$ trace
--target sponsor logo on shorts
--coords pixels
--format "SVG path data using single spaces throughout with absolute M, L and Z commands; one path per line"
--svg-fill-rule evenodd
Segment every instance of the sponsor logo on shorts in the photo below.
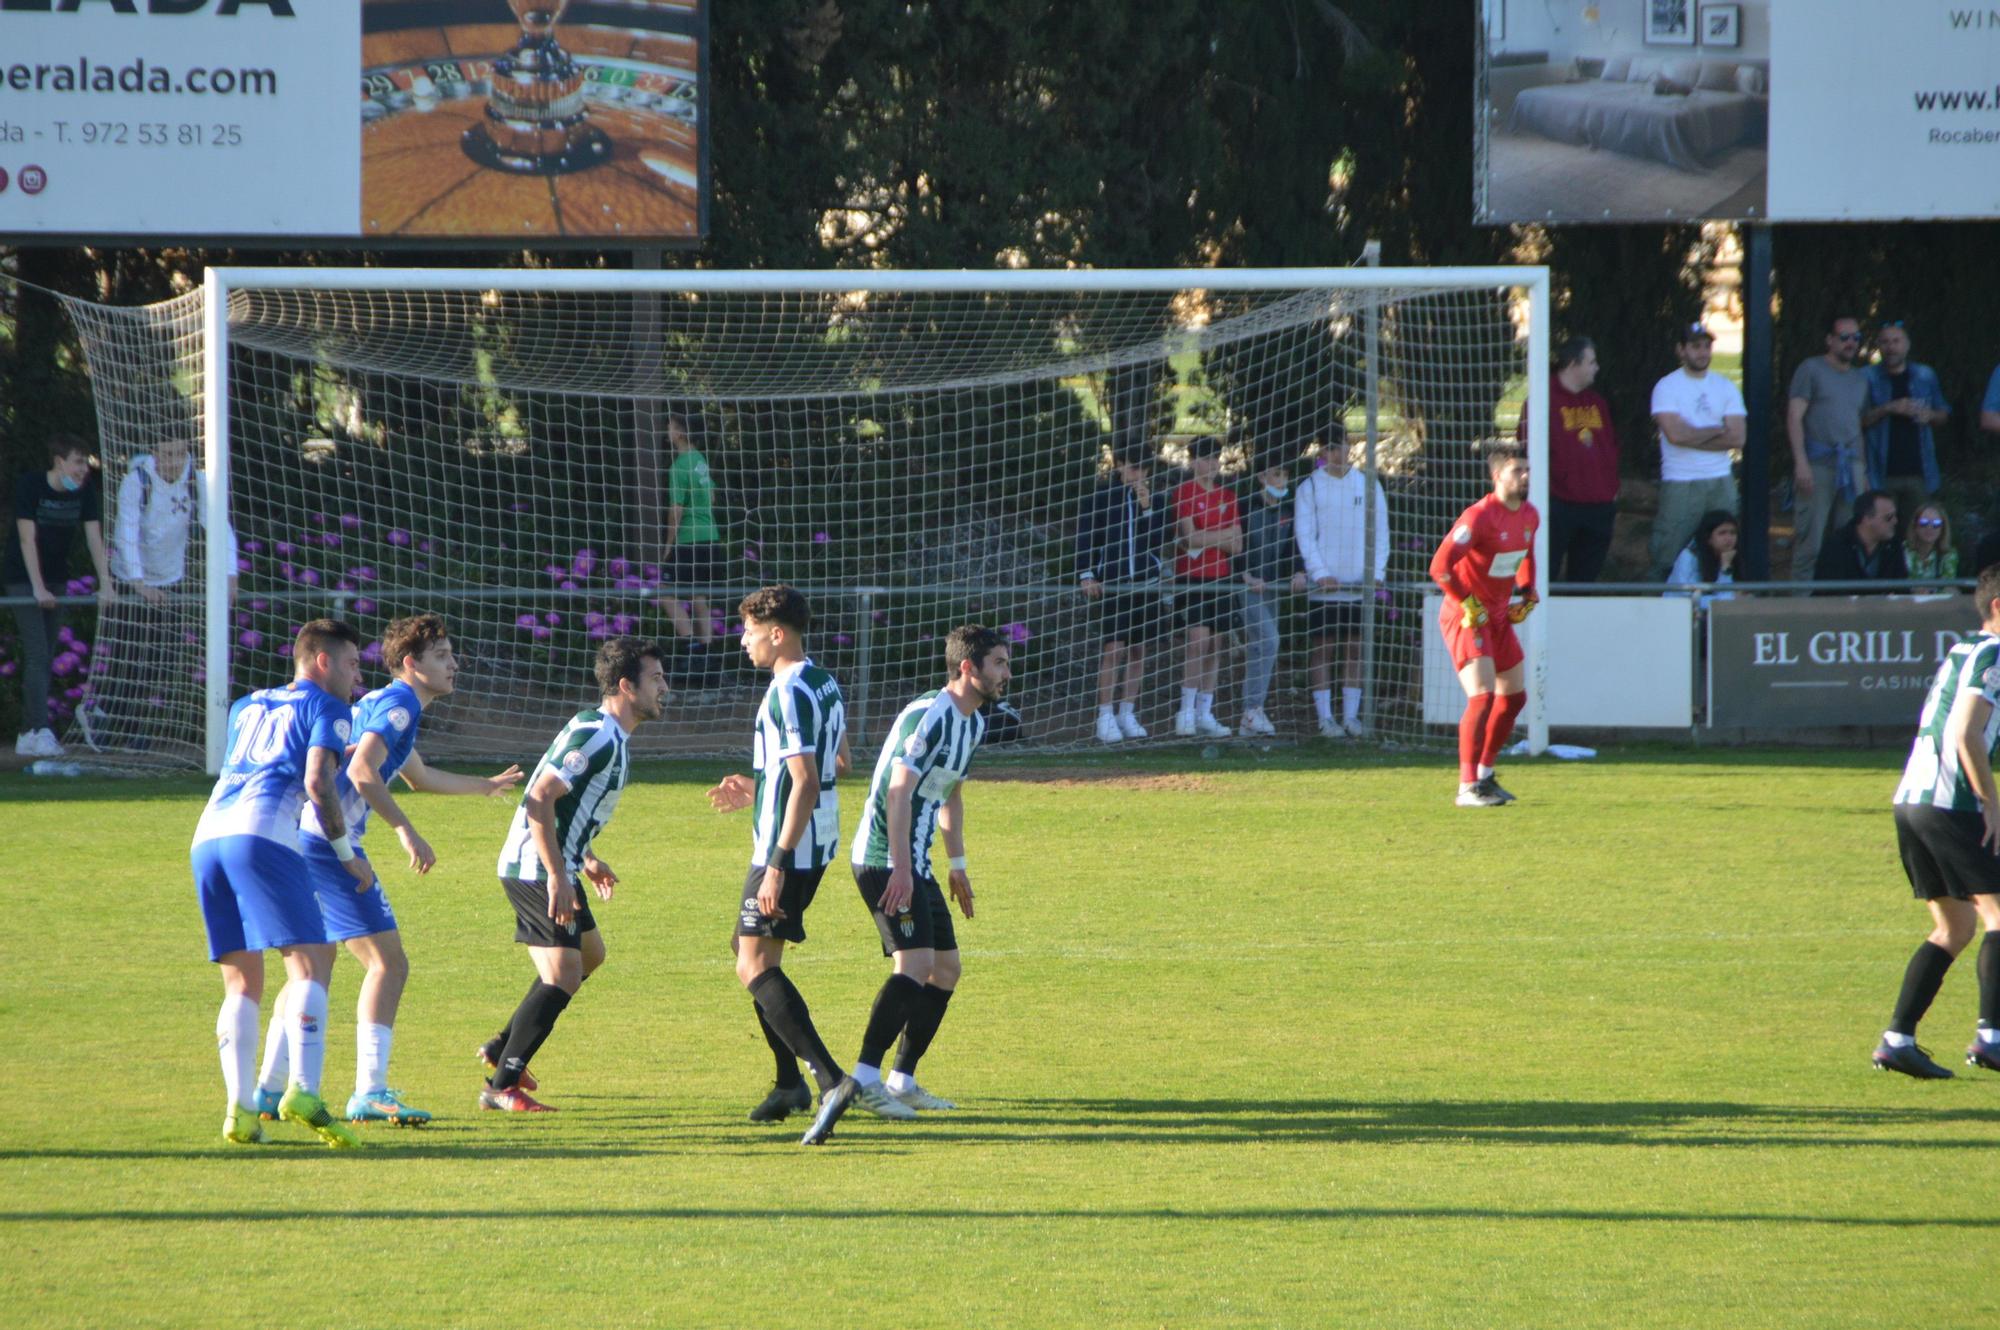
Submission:
M 390 710 L 387 716 L 388 723 L 398 732 L 406 730 L 412 721 L 409 711 L 405 708 L 397 707 Z

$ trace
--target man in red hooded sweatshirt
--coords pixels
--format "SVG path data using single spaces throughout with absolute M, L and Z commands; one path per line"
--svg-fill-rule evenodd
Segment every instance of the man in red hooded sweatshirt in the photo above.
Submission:
M 1494 763 L 1525 704 L 1524 653 L 1513 630 L 1537 605 L 1532 546 L 1540 517 L 1528 500 L 1529 466 L 1520 448 L 1505 446 L 1491 449 L 1486 456 L 1495 489 L 1461 514 L 1431 560 L 1430 574 L 1445 595 L 1439 623 L 1469 702 L 1460 723 L 1460 786 L 1455 803 L 1464 807 L 1500 806 L 1515 799 L 1495 780 Z

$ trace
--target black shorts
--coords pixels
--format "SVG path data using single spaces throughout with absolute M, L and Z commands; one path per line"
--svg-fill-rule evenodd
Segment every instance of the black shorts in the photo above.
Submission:
M 1317 638 L 1358 634 L 1362 626 L 1361 602 L 1356 601 L 1309 602 L 1307 631 L 1310 637 Z
M 517 922 L 514 941 L 528 945 L 580 950 L 582 934 L 595 930 L 597 926 L 588 904 L 588 886 L 580 881 L 572 883 L 572 889 L 577 893 L 579 904 L 571 924 L 566 927 L 558 926 L 548 915 L 547 884 L 503 877 L 500 881 L 516 914 Z
M 1898 804 L 1894 810 L 1899 853 L 1915 897 L 1922 900 L 1957 899 L 2000 893 L 2000 858 L 1981 844 L 1984 822 L 1980 813 L 1943 810 L 1928 806 Z
M 1116 641 L 1129 645 L 1143 645 L 1158 635 L 1161 615 L 1161 596 L 1158 590 L 1123 590 L 1111 583 L 1096 601 L 1096 622 L 1100 639 L 1104 642 Z
M 700 595 L 719 583 L 722 560 L 720 544 L 715 542 L 697 542 L 677 545 L 672 549 L 669 566 L 670 579 L 674 585 L 700 589 Z
M 918 949 L 957 950 L 955 932 L 944 893 L 937 882 L 927 875 L 914 875 L 911 905 L 892 920 L 877 908 L 890 876 L 890 869 L 853 865 L 853 873 L 862 898 L 867 905 L 880 933 L 884 955 L 893 956 L 897 951 Z
M 1179 584 L 1176 595 L 1177 616 L 1181 625 L 1186 628 L 1205 627 L 1218 634 L 1229 631 L 1236 624 L 1240 611 L 1240 584 L 1220 579 L 1208 580 L 1185 580 Z
M 758 908 L 757 897 L 766 873 L 765 866 L 752 865 L 746 873 L 735 936 L 775 938 L 801 944 L 807 939 L 802 919 L 814 898 L 826 867 L 785 870 L 780 897 L 781 918 L 764 916 Z

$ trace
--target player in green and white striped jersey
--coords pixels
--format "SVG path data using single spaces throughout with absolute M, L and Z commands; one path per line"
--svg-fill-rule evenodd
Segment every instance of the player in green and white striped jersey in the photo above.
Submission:
M 606 639 L 599 651 L 594 670 L 604 699 L 598 707 L 581 711 L 568 722 L 534 769 L 499 858 L 498 873 L 517 918 L 515 940 L 527 945 L 538 976 L 500 1036 L 493 1074 L 480 1096 L 481 1107 L 510 1111 L 546 1111 L 521 1086 L 528 1064 L 583 981 L 605 958 L 604 946 L 579 881 L 587 878 L 603 900 L 610 900 L 619 877 L 594 851 L 594 840 L 611 819 L 629 775 L 628 738 L 640 723 L 661 717 L 667 692 L 661 647 L 654 643 L 624 636 Z
M 1980 992 L 1978 1029 L 1966 1056 L 1967 1064 L 2000 1072 L 2000 789 L 1996 789 L 1993 763 L 2000 746 L 2000 564 L 1981 571 L 1973 598 L 1981 613 L 1981 632 L 1951 649 L 1933 681 L 1893 805 L 1899 850 L 1914 896 L 1926 902 L 1935 925 L 1909 962 L 1889 1028 L 1871 1058 L 1876 1067 L 1922 1078 L 1949 1078 L 1952 1074 L 1915 1044 L 1915 1028 L 1933 1001 L 1949 968 L 1983 921 L 1987 931 L 1976 963 Z
M 943 688 L 919 696 L 901 711 L 877 761 L 853 841 L 852 866 L 859 890 L 874 918 L 893 971 L 877 995 L 851 1077 L 822 1097 L 820 1112 L 803 1143 L 820 1144 L 853 1097 L 881 1117 L 905 1116 L 894 1109 L 948 1109 L 953 1105 L 925 1091 L 915 1080 L 916 1065 L 934 1039 L 962 970 L 951 915 L 929 865 L 933 833 L 942 832 L 950 860 L 949 889 L 965 918 L 973 917 L 973 893 L 967 872 L 961 787 L 987 726 L 979 708 L 1002 697 L 1011 679 L 1011 650 L 1005 638 L 993 629 L 965 624 L 948 635 L 945 654 L 949 680 Z M 880 1071 L 881 1058 L 900 1034 L 902 1040 L 893 1072 L 885 1083 Z
M 735 943 L 737 975 L 748 990 L 776 1064 L 775 1087 L 749 1115 L 754 1122 L 777 1121 L 812 1106 L 812 1094 L 799 1074 L 798 1061 L 804 1059 L 824 1094 L 845 1077 L 813 1025 L 807 1003 L 781 967 L 785 942 L 805 942 L 804 916 L 839 848 L 838 777 L 850 766 L 844 701 L 837 681 L 804 654 L 811 609 L 797 589 L 783 585 L 762 588 L 741 600 L 742 648 L 753 666 L 773 674 L 753 727 L 753 777 L 730 775 L 707 793 L 718 812 L 754 807 L 751 863 L 742 888 Z

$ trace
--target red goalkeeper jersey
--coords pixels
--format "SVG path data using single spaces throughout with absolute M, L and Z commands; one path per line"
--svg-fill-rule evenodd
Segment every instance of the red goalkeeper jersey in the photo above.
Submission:
M 1489 616 L 1498 619 L 1505 611 L 1515 587 L 1534 587 L 1533 544 L 1540 517 L 1533 505 L 1525 502 L 1512 512 L 1495 495 L 1489 494 L 1463 512 L 1434 555 L 1429 572 L 1448 598 L 1447 611 L 1454 616 L 1464 601 L 1475 596 L 1484 604 Z

